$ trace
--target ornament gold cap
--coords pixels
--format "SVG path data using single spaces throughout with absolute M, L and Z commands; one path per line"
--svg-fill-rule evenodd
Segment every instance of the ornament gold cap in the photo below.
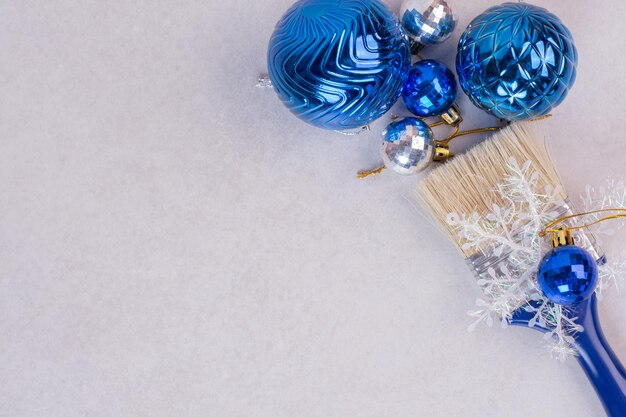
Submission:
M 553 238 L 552 243 L 555 248 L 562 246 L 570 245 L 574 245 L 574 240 L 572 232 L 568 227 L 562 227 L 553 231 Z
M 440 116 L 443 121 L 447 124 L 454 127 L 458 126 L 463 120 L 458 107 L 455 103 L 444 113 Z
M 443 162 L 454 156 L 454 155 L 447 144 L 441 141 L 435 141 L 435 152 L 432 160 L 439 162 Z

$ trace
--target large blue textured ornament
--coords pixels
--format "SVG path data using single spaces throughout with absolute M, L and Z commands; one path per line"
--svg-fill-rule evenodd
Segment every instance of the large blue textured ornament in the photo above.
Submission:
M 410 66 L 409 42 L 397 19 L 384 4 L 377 0 L 300 0 L 289 9 L 278 23 L 269 43 L 268 56 L 269 74 L 276 91 L 283 102 L 291 111 L 303 120 L 317 127 L 334 130 L 342 130 L 360 127 L 380 117 L 392 107 L 399 97 Z
M 457 84 L 453 73 L 444 64 L 434 60 L 422 60 L 413 65 L 410 71 L 402 93 L 403 100 L 409 111 L 421 117 L 430 117 L 440 115 L 450 109 L 456 99 L 457 93 Z
M 487 10 L 472 21 L 459 41 L 456 66 L 461 87 L 475 105 L 497 117 L 508 120 L 524 120 L 546 115 L 564 100 L 576 77 L 577 52 L 570 32 L 557 16 L 540 7 L 524 3 L 506 3 Z
M 556 304 L 569 305 L 584 300 L 594 292 L 598 281 L 598 268 L 595 260 L 585 249 L 572 245 L 565 245 L 553 249 L 541 261 L 538 272 L 538 282 L 545 296 Z

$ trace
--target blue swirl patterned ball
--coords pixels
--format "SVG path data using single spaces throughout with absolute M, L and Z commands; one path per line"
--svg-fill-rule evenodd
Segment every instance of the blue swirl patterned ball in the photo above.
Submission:
M 567 245 L 558 247 L 550 251 L 543 259 L 540 264 L 538 274 L 538 282 L 545 296 L 556 304 L 567 305 L 582 301 L 591 295 L 595 290 L 598 280 L 598 270 L 596 262 L 588 251 L 573 245 Z
M 413 65 L 410 71 L 402 93 L 403 100 L 406 106 L 412 113 L 421 117 L 430 117 L 440 115 L 450 109 L 456 99 L 458 89 L 455 77 L 451 70 L 444 64 L 434 60 L 422 60 Z
M 459 41 L 456 65 L 461 87 L 475 105 L 497 117 L 508 120 L 524 120 L 539 117 L 547 114 L 564 100 L 576 77 L 577 53 L 571 33 L 557 16 L 540 7 L 524 3 L 506 3 L 489 9 L 472 21 Z
M 397 19 L 384 4 L 377 0 L 299 0 L 287 11 L 278 23 L 269 43 L 268 64 L 270 78 L 280 99 L 295 115 L 310 124 L 324 129 L 341 130 L 361 127 L 380 117 L 390 109 L 399 97 L 410 66 L 410 51 L 409 42 Z

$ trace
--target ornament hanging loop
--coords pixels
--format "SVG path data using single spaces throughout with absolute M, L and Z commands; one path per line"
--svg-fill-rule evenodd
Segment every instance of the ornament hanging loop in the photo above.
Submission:
M 486 132 L 496 131 L 502 129 L 499 127 L 491 127 L 476 129 L 460 132 L 460 126 L 456 125 L 454 129 L 453 133 L 443 140 L 439 140 L 435 141 L 435 150 L 433 160 L 437 162 L 443 162 L 454 156 L 454 153 L 450 150 L 449 143 L 451 140 L 457 137 L 462 136 L 479 133 Z
M 469 130 L 460 132 L 459 126 L 456 126 L 454 132 L 446 138 L 440 141 L 438 141 L 440 144 L 447 145 L 449 144 L 449 142 L 458 137 L 475 134 L 479 133 L 492 132 L 502 129 L 503 128 L 499 126 L 493 127 L 489 127 L 474 129 Z
M 458 137 L 475 134 L 488 132 L 492 132 L 501 130 L 504 126 L 499 126 L 479 128 L 460 132 L 460 124 L 454 125 L 454 129 L 453 133 L 446 138 L 440 141 L 437 141 L 437 145 L 447 147 L 450 141 Z M 531 122 L 535 122 L 544 120 L 553 116 L 550 114 L 548 114 L 543 116 L 528 120 Z M 441 121 L 431 125 L 431 127 L 442 124 Z M 439 159 L 440 160 L 444 160 L 447 158 Z M 446 122 L 446 124 L 451 124 L 449 123 Z
M 357 178 L 360 179 L 364 179 L 370 176 L 380 174 L 387 168 L 383 165 L 371 170 L 369 170 L 359 171 L 357 174 Z
M 546 115 L 530 119 L 529 121 L 532 122 L 541 121 L 552 117 L 552 114 L 546 114 Z
M 441 126 L 446 123 L 445 122 L 441 120 L 440 121 L 432 123 L 428 125 L 430 128 L 439 127 L 437 126 Z M 421 118 L 419 119 L 423 120 L 423 118 Z
M 557 219 L 547 224 L 543 230 L 539 234 L 540 237 L 544 237 L 551 232 L 554 236 L 553 241 L 554 242 L 558 234 L 568 233 L 571 235 L 571 231 L 581 230 L 595 225 L 605 221 L 616 219 L 626 219 L 626 209 L 620 208 L 608 208 L 565 216 Z M 568 220 L 603 213 L 614 213 L 590 222 L 576 226 L 566 226 L 556 227 Z

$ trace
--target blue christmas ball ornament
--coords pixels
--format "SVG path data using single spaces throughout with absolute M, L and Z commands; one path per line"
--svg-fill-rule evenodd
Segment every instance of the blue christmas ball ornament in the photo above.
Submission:
M 380 117 L 392 107 L 399 97 L 410 67 L 410 48 L 408 39 L 401 27 L 399 21 L 384 4 L 377 0 L 300 0 L 293 5 L 278 22 L 269 44 L 268 55 L 269 76 L 280 99 L 292 112 L 307 123 L 324 129 L 343 130 L 361 127 Z
M 525 3 L 506 3 L 489 9 L 472 21 L 459 41 L 456 65 L 461 87 L 475 105 L 497 117 L 511 121 L 531 119 L 545 115 L 562 102 L 573 85 L 576 77 L 577 53 L 571 33 L 558 17 L 543 8 Z
M 412 117 L 408 117 L 391 122 L 383 133 L 383 143 L 381 149 L 381 155 L 386 168 L 403 175 L 412 175 L 424 170 L 433 160 L 437 144 L 436 144 L 432 130 L 423 120 Z
M 595 260 L 588 251 L 573 245 L 565 245 L 552 249 L 541 261 L 538 272 L 538 282 L 545 296 L 556 304 L 569 305 L 584 300 L 594 292 L 598 281 L 598 268 Z
M 402 93 L 403 100 L 409 111 L 421 117 L 428 117 L 441 115 L 451 107 L 456 99 L 458 90 L 455 77 L 451 70 L 444 64 L 434 60 L 422 60 L 413 65 L 410 71 Z
M 399 15 L 403 26 L 408 36 L 414 41 L 423 45 L 430 45 L 440 43 L 449 38 L 456 27 L 457 19 L 451 8 L 446 0 L 404 0 L 401 6 Z

